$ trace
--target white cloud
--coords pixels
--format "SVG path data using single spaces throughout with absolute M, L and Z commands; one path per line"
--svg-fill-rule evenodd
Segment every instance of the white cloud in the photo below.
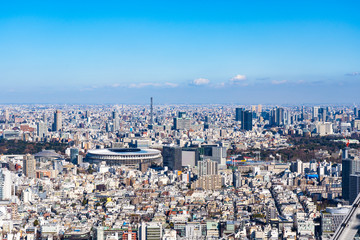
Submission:
M 246 80 L 246 76 L 245 75 L 241 75 L 239 74 L 237 75 L 230 80 L 237 81 Z
M 271 83 L 274 85 L 278 85 L 287 83 L 287 80 L 273 80 Z
M 198 86 L 202 85 L 206 85 L 210 83 L 211 82 L 207 79 L 203 78 L 200 78 L 193 80 L 192 84 Z
M 247 78 L 245 75 L 241 75 L 239 74 L 230 79 L 230 83 L 232 84 L 236 84 L 240 82 L 242 82 L 248 79 Z

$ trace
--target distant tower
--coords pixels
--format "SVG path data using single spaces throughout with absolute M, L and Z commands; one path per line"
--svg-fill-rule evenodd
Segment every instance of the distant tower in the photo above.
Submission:
M 53 131 L 58 131 L 62 129 L 62 114 L 60 110 L 56 110 L 54 114 L 54 120 L 53 127 Z
M 4 117 L 6 122 L 10 121 L 9 120 L 9 112 L 7 108 L 4 113 Z
M 112 113 L 113 123 L 113 131 L 116 131 L 120 129 L 120 122 L 119 113 L 118 115 L 117 111 L 113 111 Z
M 153 125 L 153 97 L 151 97 L 150 100 L 150 112 L 151 120 L 150 124 Z

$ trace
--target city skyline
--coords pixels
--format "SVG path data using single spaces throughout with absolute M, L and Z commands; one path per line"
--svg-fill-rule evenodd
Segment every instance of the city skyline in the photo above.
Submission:
M 0 67 L 2 87 L 0 103 L 79 103 L 98 104 L 109 103 L 146 104 L 152 95 L 157 103 L 191 103 L 250 104 L 359 103 L 356 92 L 360 87 L 359 51 L 360 18 L 356 10 L 360 3 L 353 1 L 342 3 L 331 1 L 289 3 L 282 1 L 270 4 L 262 0 L 256 4 L 230 1 L 226 6 L 217 1 L 202 3 L 184 2 L 180 4 L 167 2 L 147 3 L 117 3 L 97 4 L 93 2 L 32 3 L 24 2 L 20 4 L 2 3 L 0 11 Z

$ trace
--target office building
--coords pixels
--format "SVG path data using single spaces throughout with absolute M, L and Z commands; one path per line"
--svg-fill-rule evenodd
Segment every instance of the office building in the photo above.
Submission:
M 181 170 L 182 168 L 182 151 L 181 147 L 175 146 L 164 146 L 163 149 L 163 166 L 167 166 L 170 170 Z
M 350 176 L 355 174 L 360 171 L 360 159 L 356 157 L 351 156 L 350 157 L 348 152 L 349 150 L 348 146 L 343 152 L 342 167 L 342 195 L 344 200 L 349 201 L 350 201 L 350 192 L 354 190 L 351 189 L 350 182 Z
M 24 156 L 23 161 L 23 172 L 26 177 L 31 178 L 35 178 L 36 174 L 36 161 L 33 155 L 28 154 Z
M 360 192 L 360 172 L 356 172 L 355 174 L 351 174 L 350 176 L 349 185 L 349 203 L 352 204 Z
M 276 108 L 275 119 L 275 126 L 280 126 L 284 125 L 284 108 Z
M 236 108 L 235 111 L 235 121 L 241 121 L 242 123 L 243 119 L 243 114 L 244 108 Z
M 199 148 L 182 148 L 182 166 L 189 166 L 193 167 L 198 165 L 198 161 L 200 160 L 200 153 Z
M 112 114 L 112 129 L 110 130 L 115 131 L 120 130 L 120 121 L 119 114 L 115 111 L 113 111 Z
M 243 114 L 243 121 L 241 123 L 241 128 L 242 130 L 251 131 L 252 129 L 252 119 L 253 115 L 251 111 L 244 111 Z
M 52 130 L 55 131 L 60 131 L 62 128 L 62 114 L 60 110 L 56 110 L 54 114 L 54 121 Z
M 319 120 L 319 109 L 321 109 L 317 106 L 314 106 L 313 108 L 312 115 L 312 119 L 315 121 Z

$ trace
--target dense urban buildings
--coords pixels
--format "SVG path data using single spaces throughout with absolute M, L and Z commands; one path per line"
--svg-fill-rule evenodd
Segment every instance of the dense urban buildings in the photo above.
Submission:
M 256 105 L 252 106 L 220 105 L 198 106 L 154 105 L 148 106 L 124 105 L 97 105 L 93 106 L 11 105 L 1 106 L 0 122 L 1 134 L 0 149 L 1 153 L 0 186 L 0 234 L 8 239 L 38 239 L 180 239 L 330 239 L 347 215 L 360 190 L 359 115 L 357 108 L 342 106 L 278 106 Z

